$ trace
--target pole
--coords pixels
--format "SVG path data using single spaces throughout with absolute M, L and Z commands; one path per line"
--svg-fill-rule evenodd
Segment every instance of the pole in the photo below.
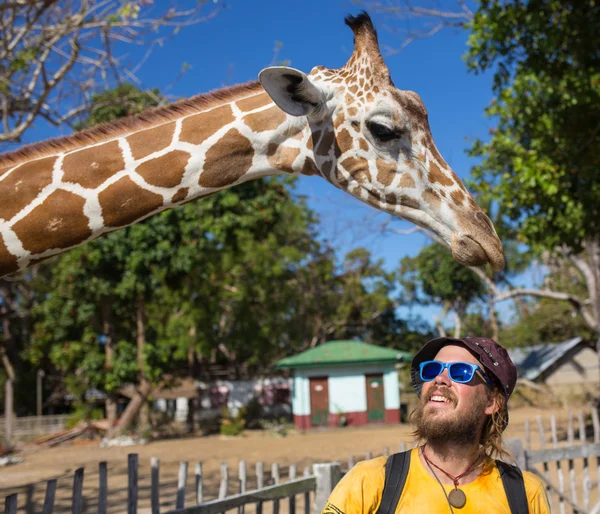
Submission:
M 4 429 L 5 449 L 6 451 L 10 451 L 12 448 L 12 428 L 13 406 L 13 394 L 12 379 L 7 378 L 5 385 L 5 431 Z
M 36 389 L 37 411 L 37 416 L 40 417 L 42 416 L 42 379 L 45 375 L 45 373 L 42 369 L 37 371 Z

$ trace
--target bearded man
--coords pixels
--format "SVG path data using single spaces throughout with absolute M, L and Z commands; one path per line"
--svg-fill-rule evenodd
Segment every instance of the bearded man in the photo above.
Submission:
M 380 457 L 359 463 L 347 473 L 334 489 L 323 512 L 327 514 L 412 514 L 431 513 L 478 514 L 550 514 L 550 508 L 544 487 L 540 479 L 533 474 L 506 463 L 511 457 L 502 445 L 502 434 L 508 423 L 507 402 L 515 387 L 517 377 L 516 368 L 505 349 L 491 339 L 478 337 L 454 338 L 445 337 L 428 341 L 411 362 L 411 379 L 420 402 L 409 419 L 415 428 L 414 435 L 419 443 L 416 448 L 390 457 Z

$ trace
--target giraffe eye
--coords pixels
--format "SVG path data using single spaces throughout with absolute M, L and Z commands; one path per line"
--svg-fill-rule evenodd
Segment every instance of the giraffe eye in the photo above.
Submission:
M 367 126 L 369 130 L 376 139 L 382 142 L 387 142 L 397 138 L 401 135 L 398 132 L 384 125 L 378 123 L 372 122 L 368 122 Z

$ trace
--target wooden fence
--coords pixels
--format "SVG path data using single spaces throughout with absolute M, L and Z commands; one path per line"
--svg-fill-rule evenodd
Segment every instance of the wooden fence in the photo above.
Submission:
M 239 462 L 236 476 L 231 476 L 227 462 L 222 462 L 217 483 L 211 482 L 213 499 L 209 499 L 205 486 L 207 482 L 200 462 L 194 464 L 192 477 L 188 462 L 181 461 L 175 487 L 160 477 L 160 462 L 154 458 L 150 461 L 149 485 L 140 487 L 140 478 L 138 454 L 129 454 L 127 464 L 127 484 L 121 484 L 120 491 L 108 487 L 108 470 L 106 461 L 99 463 L 95 498 L 83 494 L 84 468 L 76 470 L 66 504 L 56 505 L 57 479 L 47 481 L 43 503 L 34 501 L 34 495 L 27 492 L 25 502 L 17 510 L 17 493 L 9 494 L 5 499 L 5 514 L 15 514 L 19 511 L 31 514 L 61 512 L 106 514 L 110 511 L 137 514 L 141 491 L 150 495 L 150 501 L 144 500 L 143 513 L 160 514 L 217 514 L 236 509 L 238 514 L 245 514 L 245 505 L 256 504 L 256 514 L 320 514 L 332 489 L 343 474 L 354 466 L 356 459 L 352 456 L 340 463 L 313 464 L 312 468 L 305 467 L 301 477 L 296 466 L 292 464 L 286 469 L 274 463 L 267 472 L 263 462 L 257 462 L 251 475 L 245 461 Z M 525 439 L 507 440 L 510 451 L 522 468 L 536 474 L 545 485 L 553 513 L 568 514 L 600 514 L 600 425 L 597 411 L 569 413 L 567 418 L 558 420 L 554 414 L 550 418 L 550 426 L 545 426 L 540 415 L 533 421 L 525 420 Z M 402 442 L 395 451 L 404 451 L 408 446 Z M 366 451 L 364 460 L 370 459 L 375 455 Z M 382 455 L 390 455 L 390 448 L 383 448 Z
M 68 415 L 47 415 L 43 416 L 32 416 L 12 418 L 12 431 L 11 429 L 12 438 L 16 440 L 30 440 L 35 438 L 41 436 L 64 430 Z M 0 417 L 0 441 L 4 439 L 5 431 L 5 421 L 4 417 Z
M 274 463 L 271 468 L 269 484 L 265 486 L 264 462 L 256 463 L 255 488 L 248 491 L 248 478 L 246 461 L 240 461 L 237 482 L 237 494 L 230 495 L 230 477 L 227 463 L 221 463 L 221 475 L 218 497 L 211 501 L 204 501 L 204 480 L 201 462 L 194 465 L 194 506 L 186 508 L 188 473 L 188 462 L 180 462 L 174 505 L 174 509 L 163 509 L 164 505 L 173 503 L 161 500 L 160 465 L 158 458 L 151 458 L 150 510 L 145 509 L 152 514 L 172 514 L 179 513 L 216 514 L 231 509 L 237 509 L 239 514 L 244 514 L 244 505 L 251 503 L 256 505 L 256 514 L 263 514 L 263 503 L 272 501 L 272 514 L 278 514 L 280 501 L 288 500 L 288 514 L 296 514 L 296 497 L 302 494 L 302 505 L 304 514 L 310 514 L 312 509 L 316 514 L 321 511 L 331 491 L 342 475 L 339 463 L 314 464 L 312 470 L 306 466 L 301 477 L 297 476 L 297 466 L 289 465 L 287 481 L 282 482 L 279 464 Z M 129 454 L 127 468 L 127 495 L 120 512 L 126 510 L 127 514 L 137 514 L 139 495 L 139 462 L 137 454 Z M 80 468 L 75 471 L 72 484 L 72 493 L 68 510 L 74 514 L 81 514 L 89 509 L 83 506 L 90 501 L 83 497 L 84 468 Z M 107 514 L 109 497 L 107 463 L 101 461 L 98 468 L 97 509 L 98 514 Z M 55 507 L 57 479 L 47 480 L 43 504 L 40 509 L 43 514 L 53 514 Z M 5 514 L 18 514 L 18 493 L 13 493 L 5 497 Z M 27 513 L 40 512 L 30 498 L 22 508 Z
M 592 409 L 588 412 L 581 411 L 577 413 L 569 412 L 566 423 L 558 423 L 556 415 L 552 414 L 550 418 L 550 426 L 545 426 L 541 416 L 537 416 L 535 423 L 525 420 L 525 439 L 521 443 L 523 450 L 516 449 L 513 454 L 521 454 L 517 460 L 520 466 L 536 474 L 545 485 L 553 512 L 564 513 L 600 514 L 600 422 L 597 409 Z M 537 431 L 537 437 L 532 436 Z

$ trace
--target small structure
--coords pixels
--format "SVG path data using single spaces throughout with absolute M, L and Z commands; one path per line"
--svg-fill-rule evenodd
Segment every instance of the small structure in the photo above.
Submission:
M 292 407 L 295 425 L 300 429 L 323 426 L 363 425 L 369 423 L 398 423 L 400 419 L 400 397 L 397 364 L 411 359 L 411 353 L 378 346 L 354 340 L 331 341 L 278 362 L 275 368 L 292 370 L 294 377 L 293 384 Z
M 593 343 L 580 337 L 576 337 L 559 343 L 549 343 L 512 349 L 508 352 L 517 368 L 519 378 L 548 386 L 553 393 L 563 396 L 583 396 L 597 393 L 600 376 L 599 358 Z

